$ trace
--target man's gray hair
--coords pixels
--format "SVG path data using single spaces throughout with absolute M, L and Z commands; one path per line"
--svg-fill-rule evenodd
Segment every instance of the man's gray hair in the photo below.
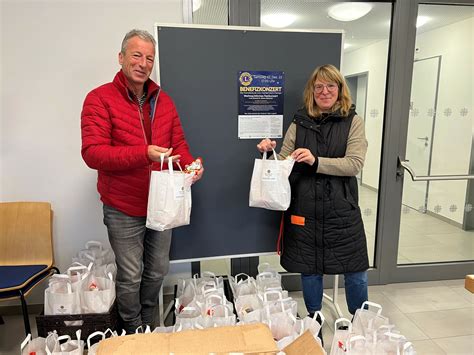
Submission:
M 124 38 L 122 42 L 121 49 L 121 53 L 125 55 L 127 44 L 128 44 L 128 40 L 134 37 L 138 37 L 143 40 L 152 43 L 154 47 L 156 46 L 156 42 L 154 38 L 148 31 L 136 29 L 133 29 L 127 33 Z

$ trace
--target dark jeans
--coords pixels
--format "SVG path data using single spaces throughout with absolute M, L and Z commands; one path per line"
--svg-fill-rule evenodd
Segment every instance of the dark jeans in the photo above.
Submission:
M 109 240 L 116 257 L 117 269 L 116 287 L 117 301 L 119 314 L 123 321 L 125 330 L 129 333 L 134 332 L 137 327 L 143 324 L 153 324 L 155 311 L 158 301 L 159 293 L 163 280 L 169 269 L 169 253 L 171 241 L 171 230 L 159 232 L 146 228 L 146 217 L 135 217 L 129 216 L 109 206 L 103 205 L 104 223 L 107 227 Z
M 368 301 L 368 284 L 367 271 L 359 272 L 345 273 L 344 276 L 346 300 L 349 312 L 354 315 L 356 310 L 362 306 L 363 302 Z M 323 275 L 311 274 L 301 274 L 303 294 L 304 299 L 307 310 L 310 314 L 321 310 L 323 294 Z

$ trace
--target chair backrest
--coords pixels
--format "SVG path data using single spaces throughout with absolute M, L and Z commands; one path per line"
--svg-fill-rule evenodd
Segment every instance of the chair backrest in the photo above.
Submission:
M 52 219 L 53 215 L 50 203 L 44 202 L 2 202 L 0 205 L 0 265 L 36 265 L 41 264 L 49 266 L 53 265 Z

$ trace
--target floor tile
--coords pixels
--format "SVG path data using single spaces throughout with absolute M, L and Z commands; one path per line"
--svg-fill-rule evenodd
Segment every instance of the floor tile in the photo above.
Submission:
M 411 341 L 416 351 L 417 355 L 446 355 L 446 352 L 440 347 L 432 340 L 420 340 L 416 341 Z
M 376 303 L 382 306 L 382 315 L 389 317 L 393 314 L 396 313 L 401 313 L 401 310 L 388 298 L 383 294 L 381 293 L 371 293 L 369 289 L 369 301 Z
M 473 259 L 473 252 L 468 249 L 463 249 L 461 245 L 447 246 L 438 242 L 423 246 L 403 247 L 400 250 L 404 257 L 410 260 L 414 263 L 422 263 L 439 262 L 454 261 L 469 260 Z
M 460 286 L 464 287 L 465 281 L 465 279 L 458 279 L 454 280 L 444 280 L 442 281 L 446 286 L 451 287 L 456 287 Z
M 429 337 L 422 327 L 420 327 L 403 313 L 393 313 L 388 316 L 390 324 L 394 324 L 396 329 L 410 341 L 425 340 L 429 339 Z
M 424 236 L 430 239 L 437 243 L 439 243 L 449 247 L 457 247 L 462 249 L 468 251 L 470 255 L 474 257 L 474 232 L 470 232 L 468 233 L 461 230 L 455 233 L 443 234 L 427 234 Z
M 474 334 L 474 308 L 470 308 L 449 310 L 438 311 L 422 312 L 406 314 L 407 317 L 411 320 L 431 338 L 435 338 L 459 336 L 470 335 Z
M 401 310 L 405 313 L 410 313 L 427 311 L 446 310 L 464 308 L 470 307 L 472 305 L 460 295 L 455 292 L 450 288 L 446 286 L 436 286 L 436 287 L 406 288 L 395 288 L 391 287 L 382 293 Z
M 412 289 L 425 288 L 441 286 L 446 286 L 446 285 L 444 280 L 440 281 L 427 281 L 423 282 L 401 283 L 396 283 L 385 285 L 384 286 L 386 291 L 390 292 L 394 290 L 407 289 Z
M 445 351 L 449 355 L 453 354 L 460 355 L 470 355 L 474 354 L 474 335 L 469 336 L 451 337 L 447 338 L 433 339 L 434 342 Z
M 0 325 L 0 354 L 16 354 L 20 353 L 20 346 L 21 342 L 25 339 L 25 333 L 23 319 L 22 315 L 16 315 L 14 316 L 3 316 L 5 324 Z M 36 322 L 35 315 L 29 315 L 30 325 L 32 330 L 33 338 L 37 336 Z
M 373 286 L 369 286 L 369 294 L 380 293 L 382 293 L 385 288 L 385 285 L 375 285 Z
M 459 286 L 461 287 L 450 287 L 453 291 L 462 296 L 466 301 L 470 302 L 473 307 L 474 305 L 474 293 L 471 292 L 464 288 L 466 287 L 462 286 Z

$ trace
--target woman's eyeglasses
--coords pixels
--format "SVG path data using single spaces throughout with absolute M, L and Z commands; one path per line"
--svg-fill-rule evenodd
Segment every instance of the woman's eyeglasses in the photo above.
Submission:
M 314 87 L 315 92 L 318 94 L 323 92 L 323 91 L 325 87 L 328 91 L 329 92 L 333 93 L 334 92 L 338 89 L 338 85 L 335 83 L 329 83 L 327 84 L 316 84 Z

